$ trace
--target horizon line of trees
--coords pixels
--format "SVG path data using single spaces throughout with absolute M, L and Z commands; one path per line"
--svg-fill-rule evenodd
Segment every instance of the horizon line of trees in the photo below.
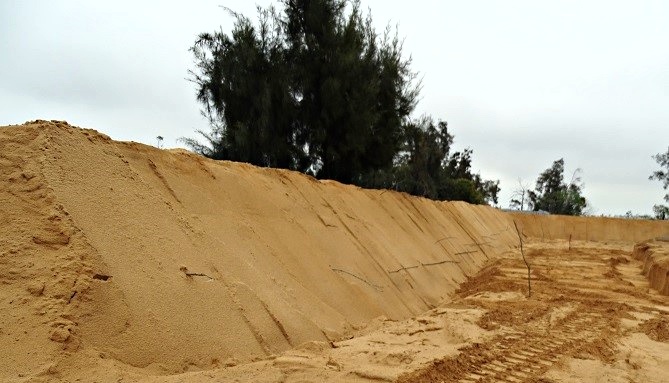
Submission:
M 533 190 L 519 179 L 518 186 L 512 194 L 509 207 L 514 210 L 527 211 L 544 211 L 552 214 L 579 215 L 587 214 L 588 202 L 582 194 L 584 186 L 581 177 L 582 169 L 576 168 L 569 183 L 564 182 L 564 159 L 561 158 L 553 162 L 552 166 L 541 173 L 536 181 L 535 189 Z M 649 176 L 649 180 L 661 181 L 664 190 L 669 190 L 669 146 L 666 153 L 659 153 L 651 156 L 660 166 L 659 170 L 655 171 Z M 657 204 L 653 206 L 653 216 L 646 214 L 635 214 L 631 211 L 627 211 L 624 215 L 616 216 L 620 218 L 669 220 L 669 205 Z M 662 198 L 669 203 L 669 192 Z
M 411 58 L 405 58 L 397 31 L 388 27 L 380 34 L 373 28 L 371 15 L 362 13 L 359 0 L 278 0 L 279 7 L 257 8 L 257 21 L 223 7 L 234 19 L 233 30 L 200 34 L 191 48 L 195 61 L 190 80 L 195 84 L 202 114 L 210 124 L 211 132 L 197 131 L 204 139 L 204 144 L 193 138 L 181 139 L 191 149 L 210 158 L 251 163 L 258 166 L 283 168 L 299 171 L 321 179 L 331 179 L 368 188 L 385 188 L 438 200 L 459 200 L 479 204 L 497 204 L 500 190 L 499 180 L 487 180 L 472 170 L 472 149 L 453 151 L 454 136 L 449 132 L 447 123 L 429 116 L 413 117 L 422 86 L 411 66 Z M 564 160 L 560 159 L 539 175 L 534 190 L 522 185 L 512 196 L 511 208 L 544 211 L 555 214 L 582 215 L 587 206 L 579 169 L 574 172 L 570 183 L 564 182 Z M 664 181 L 667 190 L 669 169 L 652 173 L 650 178 Z M 654 208 L 657 217 L 669 217 L 669 207 L 657 204 Z M 669 152 L 653 156 L 661 166 L 669 167 Z
M 300 171 L 322 179 L 331 179 L 364 187 L 386 188 L 434 199 L 462 200 L 472 203 L 497 203 L 500 181 L 486 180 L 471 169 L 473 150 L 453 151 L 454 138 L 446 123 L 427 116 L 416 118 L 412 116 L 420 93 L 420 82 L 411 68 L 411 58 L 404 58 L 402 42 L 395 31 L 388 27 L 381 35 L 373 28 L 371 15 L 364 15 L 357 0 L 280 0 L 280 7 L 258 8 L 258 19 L 256 24 L 247 17 L 226 8 L 235 20 L 231 33 L 220 31 L 200 34 L 191 50 L 195 58 L 195 69 L 189 73 L 197 88 L 197 100 L 202 104 L 202 113 L 211 124 L 211 132 L 199 131 L 205 142 L 190 138 L 182 139 L 193 150 L 208 157 Z

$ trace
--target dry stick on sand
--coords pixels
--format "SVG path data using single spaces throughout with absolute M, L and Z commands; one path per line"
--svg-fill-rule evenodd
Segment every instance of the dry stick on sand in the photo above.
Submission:
M 383 291 L 383 287 L 378 285 L 376 285 L 361 277 L 350 272 L 341 269 L 333 268 L 330 266 L 331 271 L 342 273 L 348 275 L 357 279 L 365 283 L 373 288 L 378 291 Z
M 460 261 L 450 260 L 444 260 L 442 261 L 435 262 L 429 263 L 422 263 L 422 262 L 418 265 L 403 267 L 400 268 L 396 270 L 394 270 L 386 271 L 390 274 L 397 273 L 401 271 L 404 271 L 417 268 L 421 266 L 425 267 L 432 266 L 440 265 L 448 263 L 458 264 L 459 262 Z
M 528 285 L 528 298 L 531 297 L 531 271 L 530 266 L 525 257 L 523 247 L 523 242 L 521 234 L 518 228 L 517 224 L 514 219 L 514 225 L 518 236 L 520 241 L 520 246 L 521 254 L 523 258 L 523 260 L 527 268 L 528 276 L 527 275 Z

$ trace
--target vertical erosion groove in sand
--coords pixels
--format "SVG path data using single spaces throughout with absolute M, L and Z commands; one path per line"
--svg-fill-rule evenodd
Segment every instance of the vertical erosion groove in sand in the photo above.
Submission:
M 637 260 L 643 261 L 643 273 L 649 279 L 651 287 L 657 290 L 664 295 L 669 295 L 669 236 L 663 236 L 637 244 L 634 248 L 634 255 Z

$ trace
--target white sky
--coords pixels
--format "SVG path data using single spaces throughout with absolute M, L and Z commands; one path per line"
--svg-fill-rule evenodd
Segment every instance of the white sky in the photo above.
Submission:
M 422 100 L 416 111 L 447 121 L 458 150 L 468 146 L 474 149 L 474 167 L 486 178 L 501 179 L 500 206 L 506 207 L 519 177 L 532 186 L 539 173 L 564 156 L 568 173 L 582 167 L 586 194 L 596 214 L 650 213 L 653 204 L 662 203 L 662 184 L 646 179 L 658 166 L 650 156 L 667 150 L 669 140 L 669 1 L 514 1 L 361 0 L 364 8 L 370 8 L 379 32 L 389 23 L 399 26 L 399 34 L 405 38 L 405 52 L 413 57 L 413 67 L 423 78 Z M 265 6 L 274 2 L 268 0 L 170 1 L 39 1 L 1 0 L 0 9 L 0 125 L 15 124 L 39 118 L 68 120 L 72 125 L 94 128 L 118 140 L 131 140 L 156 145 L 156 135 L 164 136 L 166 147 L 177 146 L 176 138 L 195 135 L 195 129 L 209 130 L 200 115 L 193 84 L 186 81 L 193 62 L 189 49 L 198 33 L 231 28 L 232 20 L 218 5 L 224 5 L 249 16 L 255 16 L 255 4 Z

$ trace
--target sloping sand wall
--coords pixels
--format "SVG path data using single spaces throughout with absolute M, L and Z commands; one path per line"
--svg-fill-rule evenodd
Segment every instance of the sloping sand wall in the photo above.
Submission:
M 23 376 L 58 375 L 59 365 L 75 357 L 85 357 L 92 366 L 104 366 L 104 360 L 167 373 L 247 361 L 280 352 L 306 342 L 340 339 L 379 315 L 395 319 L 409 318 L 436 306 L 491 259 L 516 248 L 518 239 L 512 222 L 517 221 L 526 235 L 548 239 L 567 238 L 594 240 L 639 240 L 662 234 L 663 225 L 635 221 L 510 215 L 489 207 L 431 201 L 389 191 L 367 190 L 328 181 L 319 181 L 296 172 L 260 168 L 238 163 L 211 161 L 182 150 L 161 150 L 141 144 L 116 142 L 94 131 L 75 128 L 61 122 L 37 121 L 26 125 L 0 128 L 0 341 L 0 381 Z
M 665 295 L 669 295 L 669 237 L 659 237 L 659 238 L 642 242 L 635 245 L 633 253 L 635 258 L 644 262 L 643 273 L 648 279 L 652 288 Z
M 634 243 L 661 236 L 669 236 L 669 221 L 639 220 L 598 217 L 581 217 L 508 212 L 512 220 L 516 221 L 524 234 L 530 237 L 543 240 L 560 239 L 568 240 L 571 236 L 571 240 L 595 241 L 599 242 L 618 241 Z
M 461 203 L 440 203 L 392 192 L 362 189 L 333 182 L 322 182 L 298 173 L 226 162 L 214 162 L 183 151 L 168 151 L 133 143 L 115 142 L 97 132 L 70 127 L 67 123 L 38 121 L 24 126 L 0 128 L 0 149 L 3 175 L 0 196 L 3 211 L 1 267 L 3 332 L 0 341 L 21 346 L 1 348 L 0 370 L 9 376 L 55 369 L 52 362 L 78 351 L 157 371 L 172 372 L 216 366 L 233 358 L 241 362 L 276 353 L 308 341 L 338 339 L 381 315 L 400 320 L 436 306 L 487 261 L 515 247 L 517 239 L 505 215 L 492 208 Z

